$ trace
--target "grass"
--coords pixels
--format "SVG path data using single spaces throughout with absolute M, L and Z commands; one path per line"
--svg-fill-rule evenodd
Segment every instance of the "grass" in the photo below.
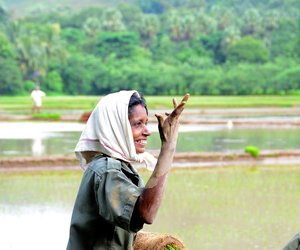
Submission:
M 189 249 L 281 249 L 286 242 L 300 229 L 300 174 L 300 166 L 285 166 L 267 167 L 254 166 L 250 167 L 234 167 L 205 170 L 193 169 L 181 169 L 173 170 L 169 177 L 164 200 L 154 224 L 144 227 L 145 231 L 168 233 L 180 237 Z M 59 171 L 49 172 L 0 173 L 0 204 L 22 205 L 26 206 L 44 204 L 48 206 L 66 206 L 71 211 L 82 173 L 81 171 Z M 141 171 L 144 181 L 149 177 L 149 172 Z
M 188 102 L 188 108 L 219 108 L 242 107 L 293 107 L 300 106 L 300 100 L 299 96 L 191 96 Z M 89 111 L 93 109 L 99 100 L 101 96 L 45 96 L 43 104 L 43 109 L 48 110 L 74 110 Z M 0 110 L 9 111 L 15 111 L 30 112 L 32 105 L 31 100 L 29 96 L 19 96 L 15 97 L 7 96 L 0 96 Z M 172 96 L 145 96 L 150 109 L 155 109 L 172 108 Z M 177 101 L 181 100 L 182 96 L 177 96 Z
M 258 148 L 255 146 L 254 146 L 248 145 L 250 146 L 247 146 L 244 148 L 244 152 L 248 153 L 253 157 L 258 157 L 260 152 L 259 148 Z
M 59 110 L 63 109 L 70 110 L 74 109 L 77 110 L 91 110 L 97 103 L 100 98 L 95 96 L 47 96 L 43 98 L 43 110 Z M 18 96 L 14 97 L 2 96 L 0 99 L 0 110 L 11 111 L 24 111 L 31 112 L 32 104 L 31 98 L 26 96 Z
M 54 113 L 35 113 L 37 114 L 32 114 L 32 118 L 35 120 L 41 120 L 56 121 L 60 120 L 61 117 L 60 114 Z

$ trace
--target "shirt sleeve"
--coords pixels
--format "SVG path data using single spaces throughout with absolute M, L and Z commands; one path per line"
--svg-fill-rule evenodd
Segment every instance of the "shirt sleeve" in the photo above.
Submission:
M 137 232 L 143 228 L 144 222 L 142 218 L 140 217 L 137 206 L 138 202 L 138 200 L 137 200 L 132 216 L 130 224 L 130 230 L 134 232 Z
M 99 214 L 107 221 L 128 231 L 136 232 L 142 228 L 143 223 L 132 223 L 136 226 L 131 225 L 132 216 L 136 202 L 141 193 L 142 189 L 137 186 L 122 172 L 121 168 L 121 164 L 118 162 L 114 162 L 103 175 L 99 176 L 95 179 L 95 190 L 96 200 L 98 204 Z
M 300 233 L 299 233 L 295 235 L 287 244 L 283 249 L 284 250 L 300 250 Z

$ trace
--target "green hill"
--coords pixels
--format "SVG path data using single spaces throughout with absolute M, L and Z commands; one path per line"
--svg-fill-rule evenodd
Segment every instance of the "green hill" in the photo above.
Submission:
M 132 3 L 135 1 L 133 0 L 83 0 L 85 1 L 79 0 L 6 0 L 2 1 L 9 11 L 13 13 L 16 16 L 22 16 L 26 15 L 29 11 L 35 10 L 42 9 L 40 10 L 55 8 L 59 7 L 64 6 L 70 7 L 76 9 L 80 9 L 87 6 L 99 5 L 104 6 L 115 6 L 122 3 Z
M 33 89 L 35 85 L 40 85 L 48 94 L 89 95 L 100 95 L 121 89 L 140 88 L 145 95 L 181 95 L 187 92 L 194 95 L 300 95 L 300 0 L 294 0 L 152 0 L 43 0 L 5 0 L 6 6 L 0 4 L 0 95 L 18 95 L 27 93 Z

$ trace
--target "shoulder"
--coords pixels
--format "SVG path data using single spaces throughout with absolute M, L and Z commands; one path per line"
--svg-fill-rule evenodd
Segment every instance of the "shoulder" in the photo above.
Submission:
M 103 157 L 95 157 L 91 162 L 87 170 L 93 171 L 94 172 L 99 175 L 101 175 L 107 172 L 114 171 L 121 171 L 122 166 L 122 162 L 120 160 L 105 156 L 106 157 L 101 156 Z

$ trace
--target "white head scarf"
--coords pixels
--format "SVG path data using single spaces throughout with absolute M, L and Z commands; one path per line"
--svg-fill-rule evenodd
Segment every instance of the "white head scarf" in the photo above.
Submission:
M 83 131 L 75 149 L 76 157 L 80 160 L 80 164 L 83 169 L 85 169 L 88 162 L 86 154 L 87 151 L 93 151 L 98 153 L 102 153 L 114 158 L 120 159 L 127 162 L 134 163 L 145 163 L 147 168 L 153 169 L 156 163 L 156 159 L 151 154 L 147 153 L 137 154 L 135 147 L 130 123 L 128 117 L 128 105 L 131 97 L 135 92 L 139 95 L 137 91 L 134 90 L 130 91 L 122 91 L 110 94 L 101 99 L 91 114 Z

